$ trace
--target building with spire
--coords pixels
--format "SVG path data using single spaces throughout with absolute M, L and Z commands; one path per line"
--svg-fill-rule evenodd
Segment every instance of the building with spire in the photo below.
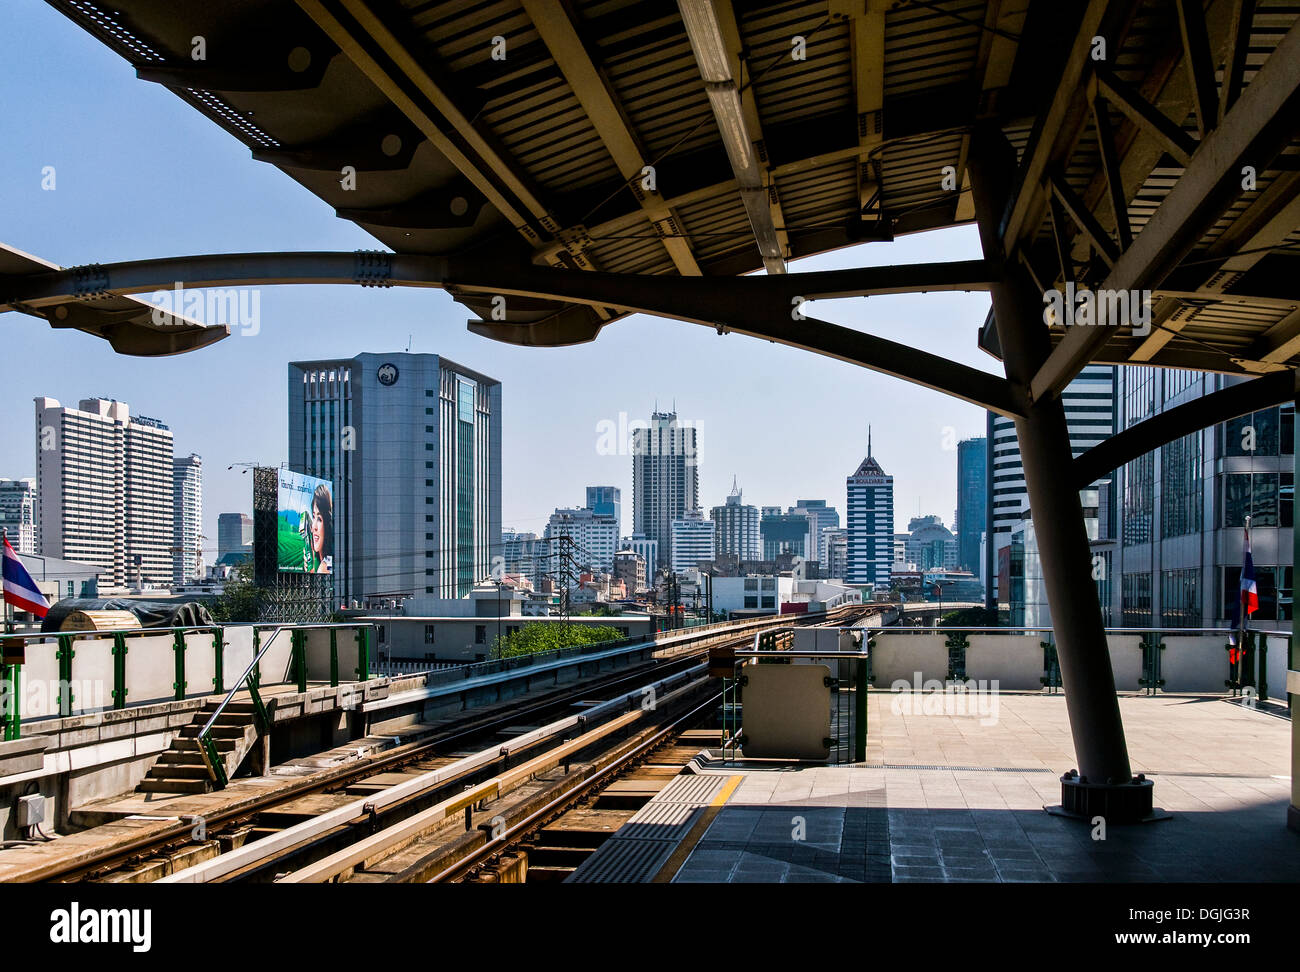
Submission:
M 867 455 L 847 480 L 847 548 L 845 582 L 852 585 L 872 584 L 877 592 L 889 589 L 893 557 L 893 477 L 886 474 L 872 453 L 871 434 L 869 426 Z
M 715 543 L 717 556 L 734 555 L 740 560 L 757 560 L 761 557 L 760 528 L 760 517 L 758 508 L 752 505 L 743 505 L 741 492 L 733 475 L 733 487 L 724 504 L 712 508 L 710 516 L 715 525 Z

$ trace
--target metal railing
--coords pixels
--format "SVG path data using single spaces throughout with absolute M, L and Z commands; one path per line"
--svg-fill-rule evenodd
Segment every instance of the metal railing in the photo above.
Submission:
M 1224 656 L 1222 685 L 1231 695 L 1251 693 L 1260 702 L 1269 698 L 1268 654 L 1270 642 L 1284 641 L 1287 654 L 1285 668 L 1294 670 L 1293 637 L 1289 630 L 1247 629 L 1244 650 L 1239 656 L 1230 642 L 1237 634 L 1236 630 L 1222 627 L 1106 627 L 1106 637 L 1138 637 L 1136 648 L 1141 652 L 1137 688 L 1149 696 L 1166 687 L 1166 639 L 1200 637 L 1220 641 Z M 965 677 L 965 659 L 972 637 L 1017 635 L 1038 636 L 1043 655 L 1042 671 L 1039 680 L 1046 689 L 1054 691 L 1062 687 L 1054 630 L 1050 627 L 1019 627 L 959 626 L 932 628 L 890 627 L 872 629 L 875 637 L 945 637 L 951 650 L 947 678 Z M 1200 687 L 1206 691 L 1218 688 L 1218 681 Z
M 270 724 L 268 713 L 258 690 L 260 678 L 260 664 L 263 658 L 281 632 L 285 630 L 284 626 L 277 626 L 262 646 L 196 736 L 197 747 L 210 776 L 219 788 L 224 788 L 228 782 L 223 760 L 210 734 L 213 727 L 235 695 L 246 683 L 254 708 L 255 721 L 259 736 L 268 731 Z
M 779 628 L 756 633 L 752 650 L 731 652 L 732 676 L 724 678 L 722 698 L 723 732 L 722 749 L 725 762 L 734 762 L 745 743 L 743 724 L 743 688 L 748 680 L 743 668 L 762 663 L 788 664 L 797 659 L 853 662 L 851 672 L 844 672 L 845 665 L 834 666 L 828 680 L 831 698 L 831 737 L 827 740 L 828 759 L 834 762 L 860 762 L 866 760 L 868 687 L 872 681 L 871 654 L 874 637 L 884 629 L 854 625 L 838 627 Z M 842 633 L 849 633 L 859 651 L 781 648 L 777 643 L 780 636 L 787 634 L 794 636 L 796 632 L 812 633 L 815 639 L 822 634 L 834 633 L 837 643 Z M 853 689 L 853 712 L 845 712 L 842 689 Z M 852 736 L 852 754 L 848 746 L 850 732 Z
M 308 679 L 308 640 L 314 632 L 328 631 L 328 675 L 324 658 L 317 655 L 318 681 L 339 685 L 339 629 L 353 630 L 356 643 L 356 680 L 369 680 L 372 626 L 356 622 L 305 624 L 269 623 L 47 632 L 0 633 L 0 740 L 20 739 L 24 720 L 71 717 L 79 711 L 83 714 L 128 708 L 127 653 L 147 639 L 146 648 L 173 652 L 170 686 L 163 666 L 155 665 L 136 673 L 136 690 L 144 683 L 144 702 L 183 699 L 226 692 L 225 666 L 227 653 L 246 641 L 254 677 L 260 681 L 260 665 L 275 637 L 274 632 L 263 647 L 261 634 L 269 629 L 290 631 L 292 643 L 288 653 L 286 681 L 295 683 L 300 691 L 306 691 Z M 23 715 L 23 670 L 34 668 L 51 684 L 52 700 Z M 111 684 L 107 699 L 101 691 L 96 696 L 108 704 L 78 707 L 75 690 L 84 682 L 100 689 Z M 74 677 L 74 658 L 89 648 L 106 652 L 109 657 L 91 652 L 80 665 L 85 676 L 80 683 Z M 196 674 L 212 680 L 211 691 L 189 691 L 189 678 Z M 188 656 L 205 647 L 212 652 L 210 659 L 186 660 Z M 53 648 L 53 655 L 35 656 L 34 649 Z M 235 690 L 246 684 L 247 672 L 234 683 Z M 314 646 L 323 652 L 324 643 Z

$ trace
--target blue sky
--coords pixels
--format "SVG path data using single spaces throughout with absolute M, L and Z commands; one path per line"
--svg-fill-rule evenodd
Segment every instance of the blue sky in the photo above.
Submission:
M 623 488 L 624 533 L 630 533 L 631 458 L 598 451 L 600 423 L 647 418 L 656 402 L 698 425 L 701 506 L 721 504 L 736 474 L 748 503 L 787 507 L 802 498 L 825 498 L 843 511 L 846 479 L 865 453 L 868 423 L 873 427 L 874 453 L 894 479 L 897 529 L 919 511 L 952 520 L 956 501 L 955 440 L 985 433 L 982 409 L 839 361 L 708 328 L 636 315 L 609 325 L 595 343 L 564 349 L 515 349 L 467 333 L 468 312 L 440 291 L 298 286 L 262 290 L 261 330 L 188 355 L 149 360 L 115 355 L 104 341 L 16 314 L 0 316 L 4 348 L 0 403 L 11 420 L 0 424 L 0 478 L 34 475 L 33 397 L 47 395 L 66 403 L 93 396 L 116 398 L 172 426 L 177 454 L 200 453 L 205 463 L 204 531 L 215 548 L 217 513 L 251 506 L 249 478 L 225 467 L 236 461 L 277 464 L 286 457 L 286 363 L 290 360 L 405 350 L 438 353 L 503 381 L 503 525 L 540 532 L 554 507 L 583 505 L 586 484 L 610 484 Z M 160 86 L 137 80 L 131 66 L 40 0 L 10 0 L 0 5 L 0 36 L 7 38 L 0 83 L 6 128 L 0 147 L 0 241 L 61 265 L 216 252 L 374 248 L 379 244 L 275 168 L 252 160 L 247 148 Z M 808 313 L 999 373 L 999 364 L 976 348 L 976 335 L 990 305 L 986 293 L 861 298 L 809 304 Z M 849 249 L 793 264 L 794 271 L 979 257 L 973 226 Z M 55 168 L 55 190 L 40 187 L 45 166 Z

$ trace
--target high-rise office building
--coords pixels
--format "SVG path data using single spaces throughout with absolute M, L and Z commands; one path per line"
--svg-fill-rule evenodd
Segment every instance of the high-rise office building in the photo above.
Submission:
M 674 519 L 671 525 L 671 570 L 679 573 L 695 567 L 701 562 L 712 561 L 715 557 L 715 538 L 713 521 L 704 518 L 702 512 L 697 510 Z
M 844 581 L 850 584 L 874 584 L 875 592 L 889 589 L 894 552 L 893 477 L 886 474 L 871 452 L 870 432 L 867 455 L 846 481 L 847 501 L 847 561 Z
M 822 540 L 826 529 L 840 527 L 840 517 L 836 508 L 827 505 L 826 500 L 800 500 L 787 512 L 794 513 L 802 513 L 809 518 L 811 541 L 807 558 L 821 562 L 824 572 L 826 564 L 826 551 Z
M 382 598 L 466 597 L 474 585 L 490 577 L 492 556 L 501 554 L 501 385 L 498 381 L 434 354 L 364 353 L 349 359 L 290 362 L 289 367 L 289 468 L 332 481 L 334 488 L 334 583 L 336 600 L 362 602 Z
M 37 552 L 36 540 L 37 494 L 35 477 L 15 479 L 0 479 L 0 527 L 17 553 L 30 555 Z
M 751 505 L 743 505 L 742 493 L 733 477 L 733 487 L 724 505 L 712 507 L 711 519 L 715 525 L 715 552 L 717 556 L 734 555 L 740 560 L 756 560 L 761 558 L 760 521 L 758 509 Z
M 1229 619 L 1239 592 L 1247 516 L 1259 607 L 1250 620 L 1251 628 L 1290 630 L 1293 607 L 1293 564 L 1295 410 L 1292 402 L 1259 410 L 1174 440 L 1117 469 L 1119 520 L 1113 563 L 1104 565 L 1116 596 L 1113 616 L 1120 625 L 1157 628 L 1220 627 Z M 1135 366 L 1118 369 L 1119 426 L 1121 430 L 1247 379 L 1182 370 Z
M 173 529 L 174 533 L 173 554 L 173 585 L 193 583 L 202 577 L 202 459 L 196 453 L 173 459 Z
M 253 523 L 251 515 L 240 513 L 220 513 L 217 519 L 218 541 L 218 561 L 232 554 L 246 554 L 252 556 Z
M 988 458 L 989 482 L 985 494 L 990 498 L 986 526 L 989 537 L 985 552 L 987 577 L 986 599 L 1005 602 L 1006 598 L 998 591 L 999 575 L 1003 573 L 1012 532 L 1016 529 L 1028 508 L 1028 494 L 1013 420 L 990 412 L 988 416 Z M 1116 430 L 1116 367 L 1109 365 L 1087 365 L 1066 388 L 1062 395 L 1072 452 L 1075 457 L 1110 437 Z M 1115 484 L 1110 482 L 1101 487 L 1100 508 L 1109 511 L 1114 508 Z M 1113 536 L 1114 524 L 1108 517 L 1098 524 L 1102 537 Z
M 615 553 L 619 550 L 617 527 L 612 517 L 599 514 L 585 509 L 556 509 L 549 520 L 544 537 L 547 542 L 548 570 L 556 579 L 567 571 L 571 580 L 576 580 L 577 571 L 596 571 L 612 573 Z
M 820 535 L 813 532 L 813 521 L 806 513 L 793 511 L 782 514 L 777 507 L 774 512 L 765 512 L 760 521 L 760 531 L 762 555 L 763 560 L 772 561 L 782 554 L 791 554 L 809 562 L 818 557 L 815 539 L 820 539 Z
M 38 510 L 37 535 L 42 555 L 91 564 L 101 568 L 101 586 L 169 586 L 173 578 L 172 548 L 174 544 L 173 485 L 173 435 L 167 426 L 156 419 L 131 415 L 127 403 L 101 399 L 83 399 L 75 410 L 45 396 L 35 399 Z
M 675 412 L 654 411 L 648 427 L 633 429 L 633 474 L 634 532 L 656 541 L 660 566 L 668 566 L 671 548 L 671 521 L 698 508 L 697 430 L 692 426 L 679 423 Z
M 960 441 L 957 446 L 957 520 L 958 566 L 979 575 L 981 566 L 980 561 L 981 537 L 987 526 L 987 438 L 979 437 Z
M 615 524 L 617 536 L 621 531 L 621 491 L 618 487 L 610 486 L 587 486 L 586 491 L 586 508 L 599 515 L 612 519 Z

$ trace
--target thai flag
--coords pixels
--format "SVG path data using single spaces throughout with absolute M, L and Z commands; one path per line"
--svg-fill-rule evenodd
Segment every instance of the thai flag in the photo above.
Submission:
M 38 617 L 44 618 L 50 606 L 48 601 L 39 590 L 14 549 L 5 535 L 3 551 L 3 601 L 13 605 L 20 610 L 32 613 Z
M 1229 638 L 1229 644 L 1235 647 L 1237 643 L 1237 633 L 1242 626 L 1242 616 L 1243 608 L 1247 618 L 1258 609 L 1258 595 L 1248 527 L 1245 531 L 1243 565 L 1241 573 L 1238 598 L 1233 605 Z M 1230 662 L 1235 663 L 1237 659 L 1235 651 L 1230 651 Z
M 1241 603 L 1247 616 L 1252 614 L 1259 608 L 1258 595 L 1248 529 L 1245 536 L 1244 553 L 1244 562 L 1241 575 L 1240 592 Z

